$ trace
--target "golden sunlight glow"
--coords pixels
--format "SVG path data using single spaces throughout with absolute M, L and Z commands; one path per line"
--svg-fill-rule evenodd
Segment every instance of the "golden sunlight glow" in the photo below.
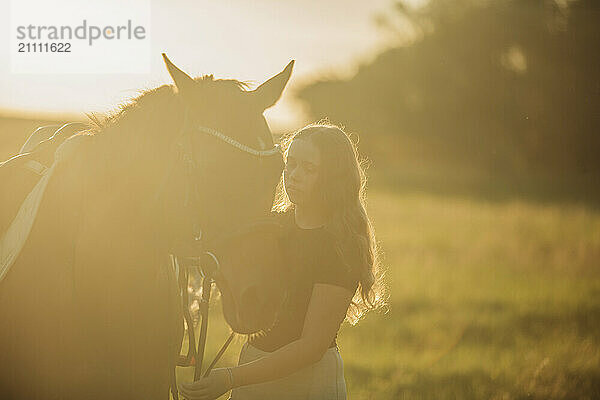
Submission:
M 171 59 L 192 75 L 214 74 L 216 78 L 234 78 L 259 83 L 279 70 L 293 59 L 297 61 L 289 89 L 278 105 L 267 111 L 266 116 L 273 129 L 295 129 L 303 120 L 302 108 L 292 101 L 294 87 L 322 73 L 346 75 L 355 71 L 357 61 L 367 58 L 383 45 L 383 38 L 373 20 L 375 13 L 382 12 L 391 4 L 388 0 L 365 2 L 361 0 L 320 2 L 316 3 L 297 1 L 276 2 L 267 0 L 248 2 L 239 0 L 226 2 L 152 1 L 152 22 L 150 28 L 153 56 L 150 74 L 58 74 L 52 75 L 30 74 L 11 74 L 5 65 L 0 66 L 0 109 L 12 112 L 32 112 L 81 114 L 85 112 L 105 112 L 136 94 L 138 90 L 154 87 L 170 81 L 159 54 L 166 51 Z M 0 47 L 8 46 L 6 36 L 1 36 Z M 0 0 L 0 7 L 7 8 L 9 0 Z M 0 21 L 4 27 L 8 16 L 2 15 Z

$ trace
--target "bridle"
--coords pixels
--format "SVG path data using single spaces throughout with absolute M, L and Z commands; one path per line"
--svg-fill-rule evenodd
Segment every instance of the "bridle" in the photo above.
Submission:
M 228 286 L 220 268 L 221 264 L 218 258 L 205 240 L 199 221 L 195 220 L 193 224 L 193 240 L 199 255 L 191 256 L 183 256 L 170 253 L 170 261 L 177 280 L 178 290 L 183 310 L 184 319 L 187 325 L 188 344 L 188 351 L 185 356 L 179 355 L 178 359 L 172 362 L 171 375 L 171 394 L 175 400 L 179 399 L 176 381 L 175 366 L 194 366 L 194 381 L 207 376 L 224 353 L 236 334 L 231 333 L 203 374 L 202 367 L 207 336 L 209 306 L 212 284 L 216 282 L 221 290 Z M 192 144 L 192 135 L 199 133 L 209 135 L 236 149 L 259 159 L 280 155 L 281 151 L 279 144 L 275 144 L 271 149 L 257 149 L 242 143 L 231 137 L 215 129 L 200 125 L 189 127 L 189 108 L 185 107 L 184 117 L 177 144 L 179 157 L 179 161 L 183 161 L 186 172 L 184 207 L 195 206 L 199 208 L 198 200 L 199 196 L 198 181 L 195 177 L 195 172 L 197 165 Z M 193 268 L 201 278 L 202 288 L 198 317 L 201 321 L 200 332 L 197 346 L 196 344 L 193 320 L 189 307 L 188 291 L 190 272 Z M 220 235 L 217 240 L 211 240 L 211 243 L 222 242 L 258 225 L 274 223 L 260 218 L 230 232 L 226 232 Z M 159 190 L 163 190 L 166 182 L 172 172 L 173 165 L 171 163 Z M 207 264 L 201 261 L 207 258 L 214 267 L 209 269 Z
M 219 139 L 240 150 L 260 158 L 274 155 L 281 154 L 280 144 L 275 144 L 271 149 L 263 150 L 257 150 L 251 147 L 241 143 L 234 139 L 221 133 L 221 132 L 214 130 L 214 129 L 202 126 L 199 126 L 195 128 L 201 132 L 211 135 Z

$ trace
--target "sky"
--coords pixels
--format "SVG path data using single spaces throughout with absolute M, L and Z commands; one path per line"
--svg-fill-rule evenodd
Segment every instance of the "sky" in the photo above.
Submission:
M 87 112 L 107 112 L 143 90 L 171 82 L 160 55 L 164 51 L 174 63 L 193 76 L 212 74 L 217 78 L 234 78 L 259 84 L 280 71 L 292 59 L 296 60 L 295 67 L 290 83 L 281 101 L 265 113 L 272 128 L 293 129 L 305 118 L 301 105 L 293 101 L 293 91 L 320 76 L 350 77 L 359 64 L 367 62 L 379 51 L 389 44 L 389 38 L 374 24 L 374 16 L 390 9 L 392 2 L 388 0 L 333 0 L 323 1 L 273 0 L 189 1 L 139 0 L 148 2 L 151 12 L 149 32 L 150 42 L 150 73 L 134 74 L 107 73 L 103 74 L 34 74 L 12 73 L 10 65 L 10 12 L 11 2 L 20 0 L 0 0 L 0 74 L 0 109 L 6 113 L 31 112 L 80 114 Z M 111 54 L 103 54 L 96 57 L 111 57 Z

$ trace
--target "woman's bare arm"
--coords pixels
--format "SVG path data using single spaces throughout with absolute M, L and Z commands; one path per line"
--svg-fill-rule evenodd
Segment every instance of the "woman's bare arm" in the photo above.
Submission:
M 264 382 L 283 377 L 320 360 L 328 348 L 339 328 L 340 323 L 344 318 L 353 295 L 351 291 L 340 286 L 321 283 L 313 285 L 313 290 L 305 319 L 301 338 L 284 346 L 267 356 L 239 366 L 232 368 L 233 380 L 234 387 Z

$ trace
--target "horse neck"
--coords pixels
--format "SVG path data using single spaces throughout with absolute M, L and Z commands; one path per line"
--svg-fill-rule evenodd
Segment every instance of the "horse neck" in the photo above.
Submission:
M 161 185 L 165 172 L 169 166 L 169 157 L 139 157 L 144 153 L 143 149 L 136 151 L 126 150 L 130 146 L 126 145 L 113 151 L 114 137 L 99 140 L 98 148 L 90 159 L 90 165 L 86 168 L 88 175 L 86 182 L 86 208 L 96 214 L 96 223 L 115 221 L 122 227 L 121 234 L 127 234 L 128 240 L 143 241 L 151 240 L 157 244 L 165 242 L 159 237 L 163 234 L 160 217 L 155 214 L 154 198 Z M 115 231 L 107 227 L 106 232 Z

